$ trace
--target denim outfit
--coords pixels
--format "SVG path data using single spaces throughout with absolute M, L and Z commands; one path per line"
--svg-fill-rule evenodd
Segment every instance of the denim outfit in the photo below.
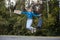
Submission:
M 33 16 L 41 16 L 39 15 L 34 13 L 34 12 L 22 11 L 21 14 L 25 14 L 27 17 L 27 19 L 26 28 L 30 30 L 34 27 L 31 26 L 33 21 Z

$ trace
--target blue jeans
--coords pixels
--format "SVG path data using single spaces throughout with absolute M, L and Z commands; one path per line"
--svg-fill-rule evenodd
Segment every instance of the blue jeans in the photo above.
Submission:
M 30 30 L 34 27 L 31 26 L 33 21 L 32 19 L 27 19 L 26 27 L 29 31 Z
M 38 21 L 37 27 L 41 27 L 43 22 L 42 18 L 40 17 Z

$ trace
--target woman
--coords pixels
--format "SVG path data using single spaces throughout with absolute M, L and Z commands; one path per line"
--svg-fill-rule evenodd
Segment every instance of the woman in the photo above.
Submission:
M 32 33 L 35 32 L 36 32 L 36 28 L 35 28 L 31 26 L 33 21 L 33 16 L 41 16 L 39 15 L 34 14 L 33 10 L 32 12 L 32 7 L 30 6 L 26 7 L 28 8 L 24 8 L 28 11 L 26 11 L 14 10 L 14 13 L 19 14 L 24 14 L 28 17 L 27 18 L 26 28 L 32 32 Z
M 38 20 L 38 23 L 36 27 L 37 29 L 41 29 L 42 23 L 43 22 L 42 18 L 42 14 L 41 13 L 43 9 L 42 1 L 36 1 L 38 2 L 34 2 L 32 5 L 33 11 L 36 15 L 37 14 L 41 15 Z

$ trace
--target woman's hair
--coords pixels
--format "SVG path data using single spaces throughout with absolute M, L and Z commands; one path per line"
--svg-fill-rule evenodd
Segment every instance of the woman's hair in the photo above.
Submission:
M 29 9 L 33 6 L 30 5 L 26 8 Z

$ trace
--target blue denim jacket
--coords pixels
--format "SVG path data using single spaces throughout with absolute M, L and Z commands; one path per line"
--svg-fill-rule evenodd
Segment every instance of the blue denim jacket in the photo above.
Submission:
M 40 15 L 33 12 L 23 11 L 22 10 L 22 14 L 25 14 L 26 15 L 28 19 L 32 19 L 34 15 L 35 16 L 40 16 Z

